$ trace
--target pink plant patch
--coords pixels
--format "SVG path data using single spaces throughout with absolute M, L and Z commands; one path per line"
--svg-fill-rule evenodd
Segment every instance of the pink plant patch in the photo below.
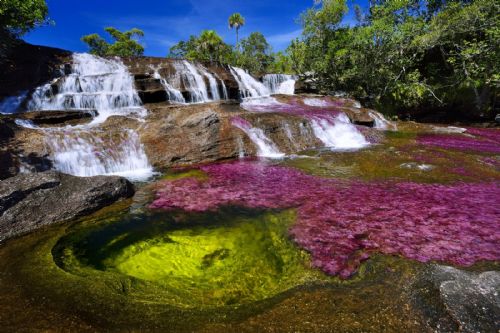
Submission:
M 500 153 L 500 130 L 494 129 L 473 128 L 469 128 L 466 133 L 470 135 L 458 134 L 424 134 L 419 136 L 417 141 L 422 144 L 444 148 L 450 148 L 473 151 L 495 153 Z
M 206 180 L 188 178 L 164 182 L 150 208 L 169 210 L 180 209 L 192 212 L 213 211 L 224 205 L 234 205 L 259 209 L 274 209 L 297 208 L 297 223 L 290 230 L 291 237 L 297 244 L 311 253 L 313 265 L 328 274 L 347 278 L 355 272 L 362 261 L 367 259 L 374 252 L 390 255 L 398 255 L 423 262 L 434 260 L 466 266 L 481 260 L 500 260 L 500 208 L 498 201 L 500 190 L 498 183 L 460 184 L 453 185 L 379 182 L 375 183 L 351 182 L 313 177 L 291 168 L 241 161 L 232 163 L 207 166 L 200 168 L 210 177 Z

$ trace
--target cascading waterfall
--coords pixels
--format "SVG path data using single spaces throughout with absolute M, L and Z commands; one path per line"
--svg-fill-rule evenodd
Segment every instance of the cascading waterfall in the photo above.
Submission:
M 118 175 L 126 177 L 133 180 L 138 180 L 147 179 L 151 174 L 151 168 L 138 135 L 133 130 L 125 130 L 116 137 L 97 136 L 96 131 L 88 130 L 81 130 L 73 131 L 66 129 L 66 131 L 53 131 L 46 137 L 46 141 L 51 150 L 55 152 L 54 157 L 54 165 L 56 169 L 62 172 L 82 177 L 98 175 Z
M 187 102 L 186 101 L 184 97 L 180 91 L 176 89 L 170 84 L 169 84 L 167 80 L 160 75 L 159 70 L 158 68 L 154 68 L 152 67 L 153 71 L 154 69 L 153 76 L 155 79 L 159 79 L 161 83 L 168 95 L 169 99 L 170 102 L 175 103 L 183 104 Z
M 117 135 L 107 135 L 96 126 L 103 122 L 112 115 L 143 117 L 146 113 L 137 94 L 132 77 L 125 66 L 118 60 L 105 59 L 88 54 L 73 54 L 73 73 L 62 77 L 51 84 L 47 84 L 36 89 L 28 105 L 29 110 L 61 110 L 84 109 L 97 111 L 98 115 L 88 125 L 72 126 L 61 128 L 48 128 L 38 129 L 46 132 L 46 142 L 52 152 L 52 158 L 57 169 L 63 172 L 79 176 L 87 176 L 117 174 L 136 180 L 147 179 L 153 172 L 137 134 L 131 130 L 126 130 Z M 53 93 L 55 84 L 57 93 Z
M 311 120 L 311 126 L 316 137 L 328 148 L 341 150 L 348 149 L 360 149 L 370 144 L 365 138 L 351 122 L 345 113 L 341 113 L 336 117 L 331 119 L 324 117 L 317 117 Z
M 295 91 L 295 84 L 296 80 L 292 75 L 280 74 L 266 74 L 262 79 L 264 84 L 270 92 L 272 94 L 282 94 L 293 95 Z
M 201 66 L 199 66 L 200 70 L 204 76 L 208 78 L 209 83 L 211 96 L 211 100 L 216 101 L 220 100 L 221 99 L 217 82 L 216 78 L 205 68 Z
M 229 96 L 227 88 L 223 80 L 216 74 L 214 74 L 217 79 L 221 82 L 222 91 L 224 100 L 228 100 L 229 98 Z
M 203 77 L 193 65 L 187 61 L 182 61 L 181 63 L 176 65 L 177 71 L 181 73 L 181 77 L 184 85 L 186 89 L 190 92 L 190 103 L 201 103 L 210 101 L 208 94 L 207 87 L 205 81 Z
M 286 155 L 280 151 L 274 142 L 266 136 L 262 129 L 254 127 L 247 121 L 242 118 L 236 117 L 232 119 L 232 124 L 238 128 L 245 132 L 252 142 L 256 145 L 257 149 L 257 156 L 261 157 L 274 158 L 281 158 Z
M 374 121 L 374 128 L 385 130 L 391 129 L 392 130 L 396 130 L 397 128 L 395 124 L 385 119 L 383 115 L 377 112 L 370 111 L 369 114 L 373 117 Z
M 40 87 L 35 90 L 28 105 L 28 110 L 96 110 L 99 115 L 92 120 L 94 124 L 103 122 L 111 115 L 130 115 L 135 114 L 141 117 L 145 115 L 145 110 L 141 105 L 141 101 L 134 86 L 134 82 L 125 65 L 118 60 L 104 59 L 88 54 L 73 54 L 73 60 L 72 73 L 53 82 Z M 55 95 L 53 85 L 57 86 Z
M 244 70 L 240 68 L 234 67 L 230 67 L 231 74 L 233 75 L 239 86 L 240 94 L 242 98 L 255 98 L 269 96 L 271 94 L 268 88 L 262 83 L 258 81 L 249 74 Z

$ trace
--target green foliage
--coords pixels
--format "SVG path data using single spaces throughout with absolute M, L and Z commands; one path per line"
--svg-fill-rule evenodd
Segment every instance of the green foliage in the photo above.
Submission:
M 261 33 L 257 32 L 251 34 L 246 38 L 241 40 L 236 49 L 225 43 L 219 35 L 213 30 L 205 30 L 198 36 L 192 36 L 186 41 L 182 41 L 171 47 L 168 56 L 169 58 L 184 59 L 209 63 L 217 63 L 221 64 L 241 67 L 253 73 L 258 74 L 271 72 L 276 73 L 294 73 L 293 64 L 288 54 L 283 52 L 273 53 L 271 47 L 265 38 Z
M 21 35 L 40 25 L 47 23 L 48 8 L 45 0 L 0 0 L 0 30 L 11 34 L 17 36 Z
M 144 48 L 136 39 L 144 36 L 144 31 L 134 28 L 128 31 L 122 32 L 115 28 L 111 27 L 104 28 L 115 42 L 109 43 L 98 34 L 92 34 L 84 36 L 80 39 L 90 47 L 90 53 L 101 56 L 120 56 L 124 57 L 135 56 L 141 56 L 144 52 Z
M 170 48 L 169 58 L 186 59 L 196 61 L 215 63 L 230 64 L 234 62 L 233 57 L 234 59 L 232 48 L 224 42 L 220 36 L 214 30 L 205 30 L 198 36 L 190 36 L 189 40 L 180 42 Z
M 273 60 L 271 48 L 264 36 L 259 32 L 253 32 L 246 38 L 241 40 L 240 45 L 241 52 L 238 54 L 237 61 L 237 65 L 248 70 L 253 73 L 264 73 Z
M 464 102 L 463 96 L 475 96 L 467 103 L 478 112 L 490 112 L 499 84 L 499 77 L 500 3 L 494 0 L 456 1 L 434 0 L 430 1 L 408 0 L 388 0 L 370 1 L 370 10 L 365 13 L 358 7 L 354 9 L 358 24 L 352 27 L 342 26 L 341 21 L 347 12 L 346 1 L 342 0 L 319 1 L 302 15 L 303 39 L 293 41 L 287 51 L 290 57 L 293 70 L 303 74 L 308 73 L 325 92 L 340 90 L 345 91 L 357 98 L 390 106 L 396 110 L 429 107 L 450 107 Z

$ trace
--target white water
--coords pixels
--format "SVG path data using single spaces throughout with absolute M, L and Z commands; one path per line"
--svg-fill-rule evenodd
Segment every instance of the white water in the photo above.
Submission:
M 397 128 L 395 124 L 391 122 L 384 118 L 382 114 L 375 112 L 370 111 L 369 114 L 374 120 L 374 128 L 385 130 L 389 129 L 396 130 Z
M 103 59 L 89 54 L 73 54 L 73 73 L 63 77 L 52 83 L 58 86 L 58 93 L 54 95 L 51 88 L 51 84 L 47 84 L 36 89 L 28 105 L 28 110 L 64 110 L 79 109 L 96 110 L 99 115 L 92 120 L 94 124 L 103 122 L 111 115 L 137 115 L 141 117 L 145 115 L 145 109 L 141 107 L 141 101 L 135 89 L 134 82 L 125 65 L 118 60 Z
M 239 86 L 240 94 L 242 98 L 254 98 L 261 97 L 270 96 L 271 93 L 267 87 L 262 83 L 258 81 L 249 74 L 244 70 L 240 68 L 234 67 L 230 67 L 231 74 L 233 75 Z
M 324 100 L 317 98 L 305 98 L 303 101 L 305 105 L 316 107 L 325 107 L 329 106 L 328 102 L 327 102 Z
M 295 91 L 295 84 L 296 80 L 292 75 L 280 74 L 268 74 L 263 77 L 263 82 L 266 87 L 270 92 L 272 94 L 282 94 L 293 95 Z
M 358 149 L 369 145 L 365 138 L 351 122 L 343 112 L 336 117 L 332 119 L 316 118 L 311 121 L 311 126 L 316 137 L 323 142 L 326 147 L 337 150 Z
M 205 68 L 203 66 L 199 66 L 200 69 L 203 75 L 208 78 L 209 83 L 211 96 L 211 100 L 216 101 L 220 100 L 221 99 L 220 95 L 216 78 Z
M 228 100 L 229 98 L 229 96 L 227 88 L 224 82 L 218 75 L 214 73 L 215 77 L 221 82 L 221 85 L 223 94 L 223 98 L 224 100 Z
M 182 61 L 181 65 L 176 65 L 177 71 L 181 73 L 181 77 L 185 87 L 190 93 L 190 103 L 201 103 L 208 102 L 209 100 L 207 88 L 205 81 L 203 77 L 193 65 L 187 61 Z
M 246 133 L 252 142 L 256 145 L 257 149 L 257 156 L 261 157 L 274 158 L 281 158 L 285 156 L 285 154 L 279 151 L 279 150 L 275 143 L 269 138 L 265 134 L 263 130 L 259 128 L 253 127 L 249 124 L 241 122 L 233 122 L 233 125 L 239 128 Z
M 142 107 L 132 77 L 125 66 L 118 60 L 110 60 L 87 54 L 73 54 L 73 73 L 63 77 L 52 83 L 58 86 L 58 93 L 53 95 L 50 83 L 37 88 L 28 105 L 30 110 L 54 110 L 85 109 L 96 110 L 98 114 L 89 125 L 69 126 L 62 128 L 49 128 L 39 129 L 46 133 L 46 142 L 52 153 L 52 158 L 56 169 L 62 172 L 78 176 L 111 175 L 121 175 L 134 180 L 141 180 L 149 178 L 152 174 L 152 170 L 138 136 L 134 131 L 127 129 L 122 130 L 119 135 L 106 135 L 97 126 L 113 115 L 144 117 L 147 111 Z
M 30 120 L 18 119 L 16 119 L 15 122 L 17 125 L 25 128 L 32 129 L 39 129 L 39 127 Z
M 151 169 L 144 151 L 144 147 L 140 142 L 138 135 L 133 130 L 125 130 L 117 137 L 96 136 L 94 131 L 77 130 L 72 132 L 53 131 L 46 137 L 46 141 L 51 150 L 55 152 L 53 159 L 55 168 L 62 172 L 83 177 L 98 175 L 120 175 L 135 180 L 147 179 L 151 174 Z
M 152 67 L 153 71 L 154 69 L 153 76 L 155 79 L 159 79 L 161 83 L 168 95 L 169 99 L 170 102 L 175 103 L 183 104 L 186 103 L 185 99 L 180 91 L 176 89 L 171 85 L 169 84 L 167 80 L 160 75 L 159 70 L 160 69 L 156 68 Z
M 241 104 L 240 102 L 240 107 L 248 111 L 255 112 L 264 112 L 275 111 L 281 108 L 286 108 L 287 104 L 282 103 L 277 100 L 273 97 L 263 97 L 259 98 L 249 98 L 245 99 Z

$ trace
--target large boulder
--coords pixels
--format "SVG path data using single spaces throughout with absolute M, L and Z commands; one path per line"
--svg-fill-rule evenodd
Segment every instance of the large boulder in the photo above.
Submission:
M 500 271 L 488 271 L 480 273 L 466 271 L 443 265 L 432 265 L 422 273 L 416 285 L 416 301 L 434 332 L 449 332 L 453 331 L 468 332 L 497 332 L 500 327 Z
M 21 174 L 7 179 L 0 182 L 0 241 L 30 232 L 44 226 L 59 222 L 66 221 L 92 213 L 122 198 L 131 197 L 134 193 L 133 184 L 121 177 L 114 177 L 100 176 L 83 178 L 68 175 L 53 171 L 39 173 Z

